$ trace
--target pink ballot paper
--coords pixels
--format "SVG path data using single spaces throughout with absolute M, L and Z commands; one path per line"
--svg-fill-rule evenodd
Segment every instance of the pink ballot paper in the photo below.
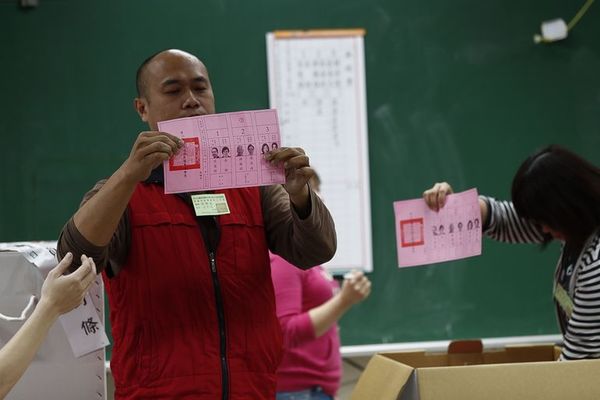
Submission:
M 285 182 L 285 178 L 283 165 L 275 166 L 264 160 L 264 153 L 280 146 L 280 136 L 278 119 L 276 110 L 270 109 L 198 116 L 158 122 L 159 131 L 170 133 L 184 140 L 184 146 L 175 156 L 164 162 L 164 181 L 165 193 L 189 192 L 276 184 Z
M 422 198 L 418 199 L 394 202 L 398 260 L 399 267 L 416 266 L 464 258 L 481 254 L 482 231 L 480 210 L 477 189 L 471 189 L 466 191 L 450 195 L 446 199 L 446 205 L 437 212 L 430 209 Z

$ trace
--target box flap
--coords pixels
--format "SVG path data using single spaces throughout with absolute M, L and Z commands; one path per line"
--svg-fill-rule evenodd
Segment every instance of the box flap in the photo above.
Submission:
M 528 345 L 511 345 L 498 349 L 487 349 L 484 351 L 481 340 L 469 340 L 465 341 L 455 341 L 450 343 L 448 350 L 448 366 L 457 366 L 487 364 L 510 363 L 536 362 L 556 360 L 554 345 L 550 344 Z
M 600 396 L 600 381 L 597 376 L 600 369 L 600 360 L 584 360 L 580 361 L 557 362 L 553 361 L 545 362 L 533 362 L 521 364 L 501 364 L 458 367 L 458 366 L 446 368 L 442 367 L 418 369 L 419 381 L 420 400 L 484 400 L 526 399 L 531 400 L 560 400 L 577 398 L 577 400 L 597 400 Z
M 444 366 L 448 365 L 448 357 L 446 353 L 427 353 L 423 351 L 418 351 L 414 352 L 407 352 L 385 353 L 379 353 L 399 363 L 401 363 L 414 368 L 433 367 L 438 366 Z
M 561 347 L 555 346 L 553 346 L 554 352 L 554 360 L 558 360 L 560 358 L 562 351 Z
M 480 364 L 484 362 L 483 357 L 483 345 L 481 340 L 457 340 L 451 342 L 448 347 L 448 365 L 463 365 Z
M 380 400 L 396 400 L 413 371 L 413 368 L 395 361 L 384 354 L 376 354 L 370 360 L 365 370 L 361 375 L 352 393 L 351 400 L 358 400 L 375 399 Z

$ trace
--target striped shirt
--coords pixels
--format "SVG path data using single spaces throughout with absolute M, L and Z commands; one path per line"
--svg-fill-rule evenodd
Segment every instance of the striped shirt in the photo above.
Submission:
M 588 240 L 583 250 L 577 258 L 574 271 L 570 279 L 569 285 L 565 288 L 573 304 L 573 308 L 570 317 L 565 318 L 564 314 L 559 316 L 563 338 L 563 349 L 561 355 L 561 360 L 592 358 L 600 358 L 600 230 L 597 230 Z M 539 227 L 519 217 L 516 212 L 512 203 L 508 201 L 498 201 L 489 197 L 481 196 L 489 205 L 489 223 L 484 233 L 492 239 L 509 243 L 543 243 L 543 234 Z M 562 253 L 557 266 L 557 275 L 561 268 Z M 556 299 L 557 310 L 562 310 Z

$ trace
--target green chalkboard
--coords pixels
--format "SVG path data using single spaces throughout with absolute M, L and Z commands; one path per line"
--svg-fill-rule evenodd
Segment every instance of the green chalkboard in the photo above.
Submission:
M 495 337 L 557 333 L 550 296 L 552 273 L 558 249 L 555 245 L 542 252 L 536 247 L 484 243 L 484 256 L 461 261 L 404 270 L 397 269 L 392 201 L 417 197 L 435 181 L 449 180 L 458 191 L 475 186 L 483 193 L 505 198 L 518 163 L 531 151 L 550 142 L 565 144 L 600 165 L 600 7 L 593 6 L 566 41 L 550 45 L 534 45 L 532 39 L 542 21 L 556 17 L 571 18 L 580 4 L 553 0 L 512 1 L 428 0 L 413 2 L 393 0 L 288 0 L 198 0 L 175 1 L 145 0 L 105 1 L 39 0 L 39 7 L 23 11 L 16 1 L 0 1 L 1 48 L 0 93 L 3 185 L 0 194 L 0 241 L 54 239 L 85 193 L 98 179 L 109 175 L 124 160 L 137 133 L 145 128 L 133 110 L 134 73 L 141 60 L 157 50 L 173 47 L 189 50 L 205 60 L 212 78 L 219 112 L 268 107 L 265 32 L 280 29 L 366 27 L 365 39 L 374 266 L 373 294 L 341 320 L 343 344 L 347 345 L 478 337 Z

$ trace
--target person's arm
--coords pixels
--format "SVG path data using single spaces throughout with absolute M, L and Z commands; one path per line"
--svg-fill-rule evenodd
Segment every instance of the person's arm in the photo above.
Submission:
M 573 310 L 567 324 L 563 339 L 563 347 L 560 359 L 565 360 L 592 358 L 600 358 L 600 338 L 598 334 L 600 330 L 600 234 L 595 239 L 590 247 L 584 251 L 581 257 L 583 265 L 576 278 L 575 291 L 573 299 Z
M 266 234 L 270 250 L 281 256 L 294 265 L 304 269 L 329 261 L 333 256 L 337 247 L 335 228 L 332 217 L 326 207 L 310 187 L 308 183 L 311 177 L 315 175 L 315 171 L 310 167 L 308 158 L 301 148 L 291 148 L 283 147 L 269 152 L 264 158 L 274 164 L 283 164 L 286 182 L 282 185 L 275 185 L 261 189 L 262 205 Z
M 86 239 L 77 228 L 72 216 L 63 228 L 59 236 L 57 243 L 57 255 L 60 260 L 68 252 L 73 253 L 75 261 L 84 254 L 94 259 L 98 273 L 102 272 L 105 268 L 110 267 L 110 273 L 117 274 L 126 260 L 130 243 L 130 238 L 129 215 L 126 209 L 109 244 L 105 246 L 95 246 Z M 81 207 L 99 191 L 107 180 L 101 180 L 88 192 L 84 196 L 80 206 Z M 70 268 L 71 272 L 77 266 L 73 263 Z
M 325 333 L 354 305 L 364 300 L 369 296 L 371 289 L 371 281 L 361 272 L 354 272 L 347 278 L 345 278 L 341 289 L 338 293 L 325 303 L 310 310 L 309 313 L 315 333 L 316 337 L 320 337 Z
M 540 228 L 519 216 L 516 211 L 512 202 L 508 201 L 498 201 L 493 198 L 485 196 L 480 196 L 479 201 L 481 216 L 481 226 L 483 233 L 495 240 L 510 243 L 542 243 L 544 240 L 544 236 Z M 431 188 L 427 190 L 423 193 L 423 197 L 427 205 L 434 211 L 438 211 L 445 205 L 447 195 L 452 194 L 454 189 L 446 182 L 437 183 Z
M 262 205 L 265 228 L 269 249 L 274 253 L 279 255 L 297 267 L 304 269 L 327 262 L 332 258 L 336 251 L 337 241 L 334 222 L 328 210 L 319 197 L 309 188 L 310 213 L 303 219 L 298 214 L 292 206 L 288 195 L 280 184 L 261 188 Z
M 277 314 L 282 328 L 284 348 L 288 349 L 298 347 L 321 336 L 334 326 L 337 321 L 355 304 L 367 298 L 370 293 L 371 283 L 361 272 L 353 272 L 344 282 L 340 291 L 322 304 L 304 312 L 302 306 L 309 285 L 305 281 L 307 273 L 298 269 L 278 256 L 271 255 L 272 276 L 277 305 Z
M 116 253 L 119 261 L 123 261 L 121 256 L 125 247 L 121 244 L 127 241 L 128 229 L 127 206 L 138 182 L 145 180 L 150 174 L 152 170 L 178 151 L 181 145 L 181 141 L 173 135 L 153 131 L 141 133 L 135 142 L 128 158 L 121 166 L 108 180 L 100 182 L 84 199 L 79 209 L 62 230 L 58 243 L 58 250 L 59 258 L 67 251 L 72 251 L 76 255 L 86 253 L 96 255 L 100 271 L 106 266 L 109 256 L 113 257 Z M 119 245 L 118 250 L 113 248 L 115 244 Z
M 138 182 L 145 180 L 150 174 L 152 170 L 176 153 L 181 146 L 181 140 L 169 134 L 152 131 L 141 133 L 135 142 L 128 158 L 106 182 L 99 191 L 76 212 L 73 218 L 74 223 L 79 232 L 93 245 L 99 247 L 108 245 L 118 225 Z
M 487 236 L 495 240 L 508 243 L 522 243 L 539 244 L 544 242 L 544 235 L 540 227 L 522 218 L 517 214 L 512 201 L 498 201 L 491 197 L 481 196 L 488 204 L 490 214 L 488 227 L 484 232 Z
M 75 272 L 66 276 L 61 275 L 70 267 L 73 257 L 69 252 L 62 261 L 54 269 L 50 271 L 42 287 L 40 300 L 32 314 L 18 331 L 0 351 L 0 399 L 4 398 L 21 377 L 28 367 L 51 327 L 60 315 L 71 310 L 81 304 L 84 296 L 96 275 L 95 265 L 92 259 L 83 256 L 81 265 Z
M 308 313 L 302 310 L 303 296 L 303 271 L 298 269 L 280 257 L 275 255 L 271 255 L 271 273 L 276 301 L 277 316 L 279 320 L 281 327 L 283 339 L 283 349 L 289 349 L 294 348 L 299 346 L 314 339 L 315 335 Z

